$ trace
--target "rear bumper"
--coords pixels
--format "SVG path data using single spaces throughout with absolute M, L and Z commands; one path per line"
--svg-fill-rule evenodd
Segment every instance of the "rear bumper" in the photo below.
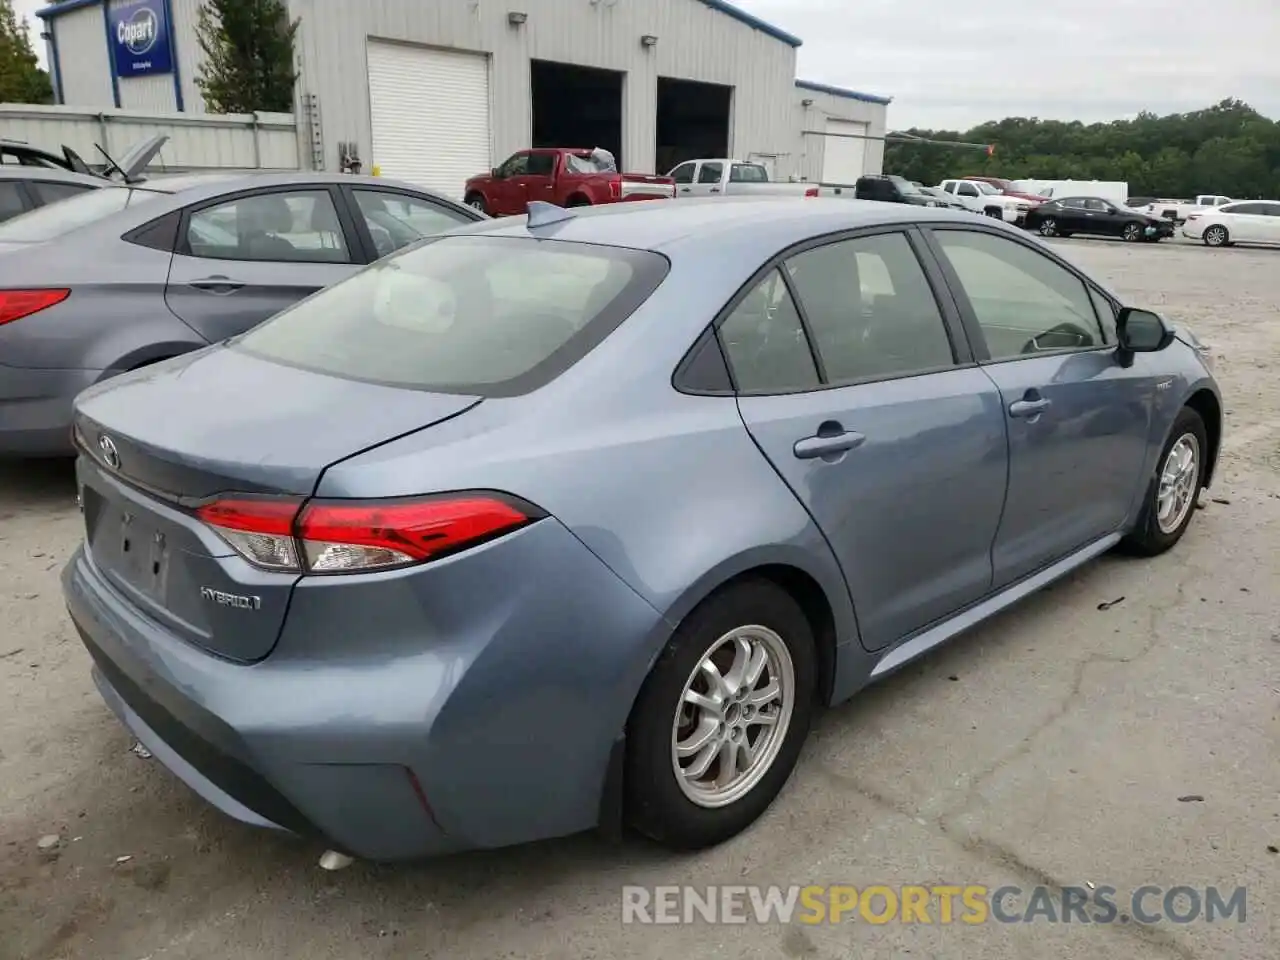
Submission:
M 71 440 L 72 402 L 77 395 L 100 380 L 105 372 L 94 370 L 71 370 L 19 368 L 0 364 L 0 458 L 42 457 L 71 455 L 73 451 Z
M 553 519 L 454 559 L 450 570 L 368 576 L 366 587 L 299 586 L 277 651 L 254 666 L 223 661 L 167 633 L 114 590 L 82 548 L 65 567 L 62 581 L 68 609 L 95 663 L 95 679 L 106 703 L 152 754 L 204 799 L 238 821 L 316 838 L 351 855 L 378 861 L 413 859 L 470 848 L 503 846 L 577 832 L 597 825 L 614 747 L 653 652 L 668 632 L 659 615 Z M 521 579 L 501 576 L 513 559 L 525 571 Z M 415 589 L 414 580 L 434 582 L 430 597 Z

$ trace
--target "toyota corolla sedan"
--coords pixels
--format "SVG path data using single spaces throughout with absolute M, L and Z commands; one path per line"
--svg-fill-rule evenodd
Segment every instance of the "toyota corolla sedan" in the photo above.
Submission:
M 105 702 L 150 752 L 210 803 L 243 822 L 313 837 L 350 856 L 389 861 L 629 825 L 675 848 L 704 848 L 740 833 L 768 807 L 791 774 L 814 715 L 1116 546 L 1150 556 L 1175 546 L 1195 516 L 1197 494 L 1211 482 L 1222 436 L 1222 404 L 1202 345 L 1155 314 L 1128 305 L 1035 239 L 999 222 L 922 207 L 837 200 L 720 200 L 566 210 L 535 203 L 529 217 L 476 225 L 403 249 L 230 341 L 120 377 L 81 394 L 74 413 L 85 542 L 63 572 L 65 597 Z

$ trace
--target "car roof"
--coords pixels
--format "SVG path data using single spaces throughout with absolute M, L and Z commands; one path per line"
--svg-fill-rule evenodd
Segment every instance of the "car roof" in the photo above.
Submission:
M 82 184 L 98 187 L 109 185 L 112 181 L 90 174 L 82 174 L 55 167 L 20 165 L 0 165 L 0 180 L 40 180 Z
M 151 189 L 168 193 L 184 193 L 184 202 L 196 201 L 205 197 L 262 187 L 296 185 L 318 185 L 343 184 L 354 186 L 391 187 L 411 190 L 452 202 L 435 191 L 410 183 L 382 177 L 322 172 L 299 171 L 262 172 L 244 171 L 215 171 L 177 174 L 148 174 L 145 180 L 135 185 L 145 189 Z
M 971 221 L 968 214 L 940 208 L 854 199 L 769 197 L 715 197 L 660 200 L 573 208 L 569 218 L 529 229 L 526 216 L 500 218 L 455 229 L 450 234 L 541 238 L 669 252 L 692 246 L 701 249 L 732 250 L 739 254 L 767 259 L 779 250 L 812 237 L 861 228 L 925 222 Z

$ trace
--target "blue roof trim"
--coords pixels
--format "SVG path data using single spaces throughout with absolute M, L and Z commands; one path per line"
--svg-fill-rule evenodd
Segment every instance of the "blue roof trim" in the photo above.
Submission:
M 724 14 L 766 34 L 795 48 L 801 47 L 803 41 L 799 38 L 750 14 L 725 0 L 700 0 L 704 5 Z M 76 2 L 76 0 L 66 0 L 66 2 Z
M 874 95 L 814 82 L 796 79 L 795 84 L 797 88 L 828 94 L 839 97 L 858 100 L 875 104 L 886 105 L 892 102 L 892 98 Z
M 55 2 L 41 9 L 36 11 L 36 16 L 42 19 L 48 19 L 86 7 L 101 5 L 104 0 L 61 0 L 61 2 Z

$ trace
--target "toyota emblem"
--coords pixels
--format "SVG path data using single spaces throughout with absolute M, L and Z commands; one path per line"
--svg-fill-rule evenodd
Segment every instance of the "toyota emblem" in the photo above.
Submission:
M 118 450 L 113 440 L 108 435 L 102 435 L 99 439 L 99 446 L 103 461 L 109 467 L 114 470 L 118 470 L 121 466 L 121 462 Z

